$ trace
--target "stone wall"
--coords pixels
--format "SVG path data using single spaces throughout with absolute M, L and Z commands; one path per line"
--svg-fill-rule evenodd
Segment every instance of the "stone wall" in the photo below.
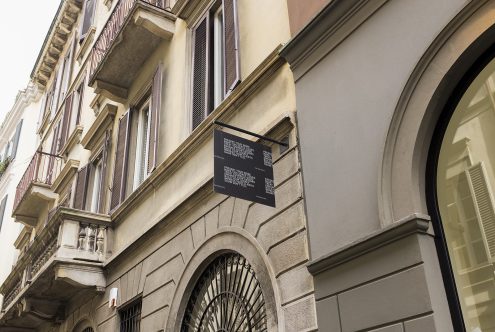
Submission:
M 184 300 L 182 290 L 193 286 L 187 272 L 203 268 L 204 264 L 196 264 L 202 256 L 207 257 L 218 249 L 233 249 L 244 255 L 259 272 L 258 278 L 271 289 L 264 289 L 267 300 L 268 311 L 278 318 L 270 328 L 280 331 L 316 331 L 316 319 L 313 282 L 305 264 L 309 258 L 298 150 L 297 146 L 292 147 L 281 155 L 274 154 L 274 167 L 276 186 L 276 209 L 242 200 L 213 193 L 209 182 L 173 213 L 171 217 L 162 221 L 142 238 L 107 265 L 107 290 L 104 294 L 72 310 L 72 314 L 61 327 L 61 331 L 70 331 L 80 318 L 89 318 L 99 331 L 116 331 L 119 323 L 118 310 L 108 307 L 109 290 L 116 286 L 119 290 L 118 306 L 123 305 L 142 295 L 142 331 L 165 331 L 181 314 L 179 307 Z M 291 141 L 295 141 L 295 130 L 291 129 Z

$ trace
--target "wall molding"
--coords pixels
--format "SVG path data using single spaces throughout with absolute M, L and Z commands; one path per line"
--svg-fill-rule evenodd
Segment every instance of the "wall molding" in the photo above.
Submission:
M 383 229 L 379 230 L 348 245 L 324 256 L 308 262 L 307 267 L 310 273 L 314 276 L 319 274 L 326 270 L 334 268 L 337 266 L 357 258 L 403 238 L 415 234 L 428 234 L 430 223 L 430 217 L 422 214 L 413 214 Z
M 293 71 L 296 83 L 301 78 L 324 57 L 334 49 L 387 2 L 389 0 L 333 0 L 308 24 L 295 36 L 287 43 L 281 51 L 281 56 L 285 58 L 290 64 Z

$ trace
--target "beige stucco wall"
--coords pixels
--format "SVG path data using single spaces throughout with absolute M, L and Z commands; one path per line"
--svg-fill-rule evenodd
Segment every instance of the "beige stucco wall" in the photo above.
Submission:
M 165 329 L 181 312 L 178 308 L 187 296 L 181 293 L 185 286 L 192 287 L 190 276 L 201 264 L 197 257 L 208 256 L 226 248 L 237 251 L 251 259 L 264 283 L 270 314 L 269 323 L 273 330 L 282 331 L 317 330 L 312 278 L 304 265 L 309 257 L 296 131 L 294 80 L 289 66 L 276 55 L 278 47 L 289 40 L 290 34 L 286 1 L 239 0 L 241 85 L 199 127 L 191 131 L 191 105 L 190 101 L 191 33 L 185 21 L 177 18 L 173 38 L 163 41 L 143 65 L 128 92 L 128 99 L 120 103 L 100 98 L 94 110 L 89 106 L 97 99 L 92 88 L 87 87 L 83 103 L 82 124 L 84 138 L 96 117 L 94 112 L 109 101 L 119 108 L 111 126 L 113 132 L 106 195 L 111 191 L 119 119 L 131 107 L 151 80 L 158 65 L 163 64 L 163 86 L 159 128 L 158 167 L 151 176 L 154 180 L 143 183 L 113 214 L 114 230 L 113 255 L 105 265 L 108 286 L 105 294 L 75 297 L 66 307 L 67 317 L 58 329 L 68 332 L 83 319 L 102 331 L 115 330 L 119 320 L 117 308 L 108 308 L 108 292 L 111 287 L 119 288 L 118 306 L 142 293 L 143 299 L 143 314 L 142 331 Z M 277 209 L 213 193 L 211 182 L 213 175 L 213 126 L 211 122 L 214 117 L 254 132 L 272 135 L 279 139 L 290 136 L 291 148 L 280 157 L 278 147 L 274 147 Z M 85 166 L 94 151 L 85 150 L 78 144 L 68 152 L 67 158 L 80 160 L 80 167 Z M 86 53 L 75 66 L 71 86 L 76 87 L 89 63 Z M 97 6 L 96 37 L 101 30 L 108 14 L 106 7 Z M 53 126 L 48 125 L 43 135 L 47 151 L 53 134 Z M 57 200 L 44 209 L 39 219 L 39 226 L 49 210 L 58 204 Z M 169 319 L 169 310 L 174 313 Z

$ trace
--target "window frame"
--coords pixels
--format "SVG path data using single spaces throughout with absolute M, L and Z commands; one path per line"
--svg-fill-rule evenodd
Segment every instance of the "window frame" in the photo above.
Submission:
M 458 293 L 453 270 L 453 266 L 449 252 L 439 207 L 437 191 L 437 185 L 438 167 L 440 152 L 445 134 L 448 126 L 456 109 L 464 94 L 481 72 L 495 57 L 495 43 L 483 53 L 465 73 L 456 85 L 441 112 L 434 129 L 429 149 L 428 154 L 425 172 L 425 193 L 427 208 L 432 221 L 433 230 L 435 234 L 434 239 L 447 298 L 453 326 L 456 331 L 465 331 L 465 323 L 460 301 L 460 297 Z
M 150 145 L 148 141 L 150 136 L 151 128 L 150 114 L 152 105 L 151 93 L 150 92 L 142 103 L 132 111 L 131 120 L 137 117 L 137 126 L 136 141 L 134 154 L 133 177 L 133 182 L 132 191 L 135 191 L 140 185 L 149 175 L 147 168 L 147 163 Z M 144 130 L 143 122 L 146 118 L 146 127 Z M 145 136 L 142 130 L 146 131 Z M 141 174 L 141 168 L 142 166 L 142 173 Z
M 103 164 L 103 145 L 99 150 L 95 157 L 90 161 L 90 166 L 89 170 L 88 181 L 86 191 L 86 203 L 85 210 L 94 213 L 99 213 L 102 193 L 101 194 L 102 181 L 104 180 L 103 173 L 104 169 Z
M 138 328 L 137 331 L 141 331 L 142 313 L 142 297 L 140 296 L 137 298 L 133 299 L 127 303 L 123 305 L 118 309 L 119 325 L 119 331 L 122 332 L 134 332 L 134 330 L 126 329 L 125 327 L 123 330 L 123 324 L 129 321 L 129 320 L 124 321 L 123 319 L 123 315 L 124 315 L 126 311 L 129 311 L 137 307 L 139 307 L 139 314 L 131 317 L 129 318 L 133 319 L 137 316 L 137 322 L 132 321 L 135 325 L 137 323 Z
M 190 41 L 191 40 L 190 91 L 189 103 L 190 102 L 189 113 L 191 117 L 189 123 L 191 133 L 227 98 L 241 81 L 240 68 L 239 31 L 239 24 L 237 0 L 212 0 L 196 21 L 192 24 Z M 197 30 L 205 23 L 205 65 L 204 80 L 205 85 L 202 89 L 197 91 L 195 83 L 199 72 L 196 73 L 197 51 L 203 51 L 197 48 Z M 228 26 L 225 2 L 232 1 L 231 11 L 228 12 L 232 25 Z M 202 94 L 204 94 L 204 109 L 198 109 L 196 113 L 195 104 L 200 102 Z M 232 59 L 232 56 L 235 60 L 235 65 L 229 72 L 227 66 L 228 59 Z M 234 30 L 231 35 L 234 39 L 227 45 L 227 30 L 230 31 Z M 235 72 L 232 83 L 227 82 L 229 73 Z M 227 54 L 227 49 L 233 50 L 234 53 Z M 195 119 L 200 116 L 201 111 L 201 119 Z

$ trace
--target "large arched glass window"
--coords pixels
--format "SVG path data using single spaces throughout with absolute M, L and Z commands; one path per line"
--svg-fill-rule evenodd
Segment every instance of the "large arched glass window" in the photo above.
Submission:
M 466 330 L 476 332 L 495 331 L 495 210 L 494 206 L 495 172 L 495 60 L 491 60 L 472 81 L 467 89 L 462 92 L 462 96 L 456 105 L 444 132 L 440 147 L 436 172 L 436 196 L 443 234 L 459 304 Z
M 260 284 L 250 263 L 242 256 L 236 253 L 228 253 L 219 257 L 210 264 L 202 274 L 195 286 L 188 303 L 182 325 L 181 332 L 258 332 L 267 331 L 267 315 L 264 296 Z

